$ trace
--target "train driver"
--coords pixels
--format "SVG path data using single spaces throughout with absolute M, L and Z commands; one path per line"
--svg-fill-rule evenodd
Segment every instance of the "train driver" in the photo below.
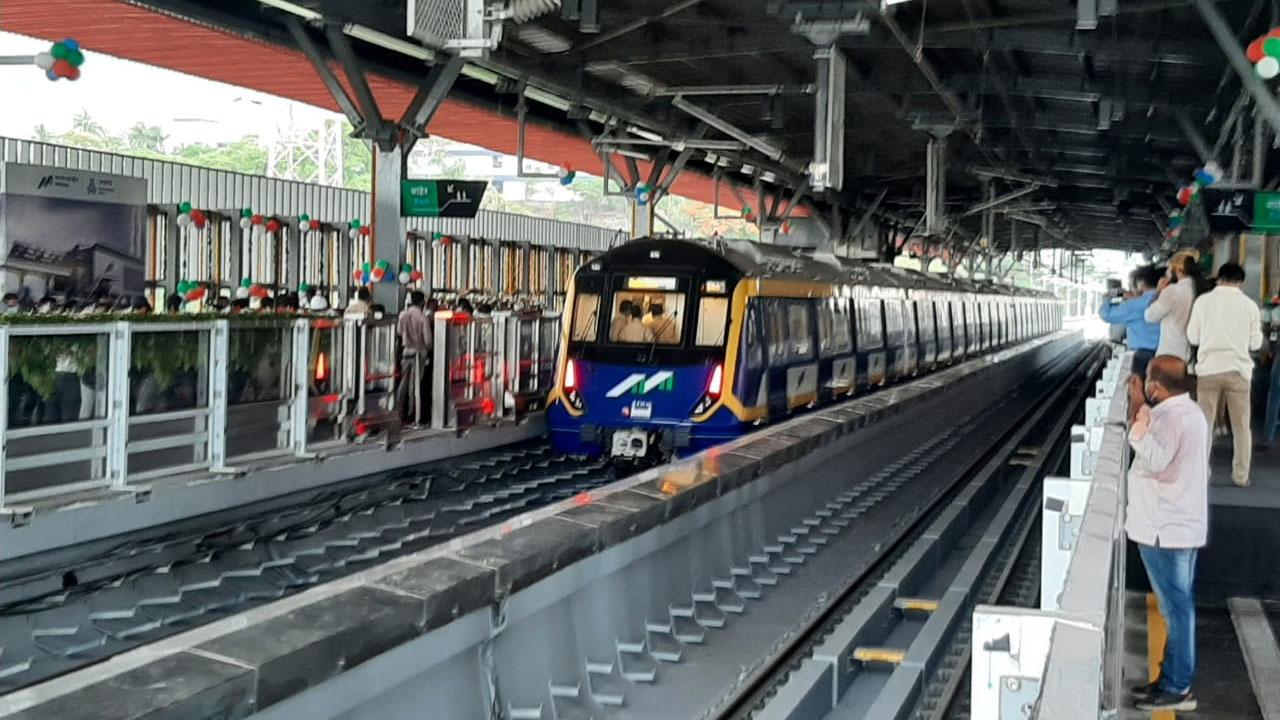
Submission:
M 645 344 L 652 342 L 654 337 L 649 328 L 645 326 L 642 318 L 643 314 L 641 306 L 632 302 L 629 310 L 630 318 L 623 326 L 619 334 L 618 341 L 626 343 Z
M 651 342 L 667 345 L 677 344 L 678 340 L 674 316 L 664 316 L 665 308 L 661 302 L 652 302 L 649 308 L 649 316 L 645 319 L 645 323 L 652 334 L 653 338 Z
M 623 300 L 619 303 L 617 313 L 611 320 L 609 336 L 610 341 L 616 342 L 620 340 L 622 330 L 627 324 L 631 322 L 631 310 L 634 303 L 630 300 Z

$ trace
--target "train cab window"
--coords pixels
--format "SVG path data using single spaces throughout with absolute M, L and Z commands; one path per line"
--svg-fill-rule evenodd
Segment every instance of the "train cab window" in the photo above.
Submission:
M 761 336 L 760 307 L 755 300 L 748 304 L 747 316 L 742 329 L 742 336 L 740 352 L 744 360 L 745 367 L 749 370 L 758 370 L 764 366 L 765 362 L 764 343 Z
M 573 310 L 573 316 L 571 340 L 577 342 L 595 342 L 597 335 L 600 301 L 600 295 L 592 293 L 577 293 Z
M 652 290 L 621 290 L 614 293 L 613 308 L 609 328 L 609 341 L 626 344 L 680 345 L 684 314 L 684 294 L 677 292 L 667 292 Z
M 719 347 L 724 345 L 727 333 L 729 308 L 729 298 L 725 296 L 705 296 L 699 299 L 699 305 L 696 336 L 696 342 L 697 346 Z
M 814 333 L 807 301 L 792 301 L 787 304 L 788 351 L 789 360 L 793 361 L 812 358 Z

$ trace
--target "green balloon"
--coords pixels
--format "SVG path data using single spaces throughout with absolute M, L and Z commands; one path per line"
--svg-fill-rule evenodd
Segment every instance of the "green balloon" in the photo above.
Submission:
M 362 270 L 367 273 L 371 271 L 372 267 L 371 263 L 365 261 L 362 266 Z
M 59 42 L 53 44 L 50 53 L 55 59 L 62 60 L 69 59 L 70 51 L 63 43 Z
M 240 287 L 245 288 L 250 288 L 252 285 L 252 281 L 248 278 L 243 278 L 240 283 Z
M 67 59 L 74 67 L 78 67 L 82 65 L 84 61 L 84 56 L 82 52 L 78 50 L 73 50 L 68 53 Z
M 310 285 L 304 282 L 299 285 L 298 289 L 299 293 L 307 293 L 310 289 Z
M 401 267 L 401 271 L 407 273 L 411 273 L 413 269 L 412 263 L 404 262 Z
M 181 214 L 186 214 L 191 213 L 192 207 L 190 202 L 182 202 L 179 206 L 179 210 Z
M 177 292 L 180 294 L 184 294 L 189 291 L 190 285 L 188 281 L 183 280 L 178 282 L 177 287 Z
M 1263 48 L 1264 54 L 1271 57 L 1280 58 L 1280 38 L 1272 37 L 1268 37 L 1263 43 Z
M 299 218 L 300 224 L 306 224 L 310 222 L 310 216 L 306 214 L 302 214 Z
M 350 224 L 352 229 L 359 229 L 361 226 L 361 222 L 357 219 L 353 219 Z
M 253 214 L 252 209 L 246 207 L 241 210 L 241 217 L 247 218 L 251 218 Z

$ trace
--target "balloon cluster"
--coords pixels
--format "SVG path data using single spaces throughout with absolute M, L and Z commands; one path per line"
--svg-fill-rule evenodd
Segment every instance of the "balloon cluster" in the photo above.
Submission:
M 647 205 L 651 200 L 653 191 L 652 187 L 646 184 L 638 184 L 634 190 L 636 203 L 641 206 Z
M 432 239 L 439 242 L 442 246 L 447 246 L 453 244 L 453 238 L 437 231 L 432 234 Z
M 401 265 L 400 272 L 397 277 L 398 280 L 401 285 L 406 285 L 412 282 L 416 282 L 422 280 L 423 276 L 422 272 L 414 269 L 411 263 L 406 262 Z
M 307 214 L 302 214 L 299 218 L 299 226 L 303 233 L 318 231 L 321 229 L 321 223 L 319 220 L 313 219 Z
M 1210 162 L 1193 173 L 1193 179 L 1191 183 L 1180 188 L 1177 193 L 1177 201 L 1183 207 L 1187 207 L 1198 194 L 1201 188 L 1212 185 L 1218 181 L 1222 175 L 1221 167 L 1215 162 Z
M 241 210 L 240 215 L 241 215 L 239 223 L 241 228 L 247 230 L 263 224 L 264 220 L 262 215 L 254 213 L 253 208 L 246 207 Z
M 56 81 L 63 78 L 73 81 L 78 80 L 81 74 L 80 67 L 85 59 L 78 42 L 72 38 L 66 38 L 61 41 L 53 43 L 49 51 L 40 53 L 35 56 L 35 64 L 46 72 L 47 78 L 51 81 Z
M 571 165 L 565 165 L 557 170 L 557 174 L 561 185 L 566 187 L 572 184 L 576 176 L 576 172 Z
M 188 226 L 192 226 L 199 230 L 203 229 L 208 224 L 208 218 L 206 214 L 203 210 L 193 208 L 190 202 L 183 201 L 178 207 L 179 212 L 176 218 L 177 224 L 184 227 Z
M 252 297 L 261 299 L 270 297 L 270 292 L 265 286 L 254 283 L 249 278 L 244 278 L 237 289 L 236 294 L 237 299 L 246 299 Z
M 352 240 L 356 239 L 360 237 L 369 237 L 372 233 L 372 228 L 369 226 L 363 225 L 359 219 L 353 219 L 350 223 L 349 235 Z
M 741 213 L 742 217 L 746 222 L 751 223 L 755 223 L 755 217 L 754 210 L 749 206 L 742 206 Z
M 1246 48 L 1246 57 L 1253 63 L 1256 74 L 1263 79 L 1273 79 L 1280 73 L 1280 26 L 1253 40 Z
M 183 280 L 178 283 L 177 288 L 177 292 L 185 301 L 196 301 L 204 299 L 207 295 L 208 290 L 207 287 L 195 281 Z

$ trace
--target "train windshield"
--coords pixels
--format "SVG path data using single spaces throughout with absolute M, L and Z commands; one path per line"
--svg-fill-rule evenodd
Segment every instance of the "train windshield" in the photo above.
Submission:
M 612 300 L 612 313 L 609 328 L 609 341 L 622 344 L 665 345 L 680 345 L 684 319 L 685 294 L 676 291 L 627 289 L 614 292 Z

